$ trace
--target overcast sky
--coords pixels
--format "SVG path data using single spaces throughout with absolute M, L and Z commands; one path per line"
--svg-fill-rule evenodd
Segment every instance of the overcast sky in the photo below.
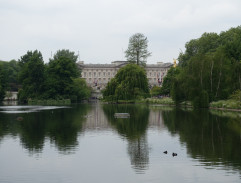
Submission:
M 198 38 L 205 32 L 213 32 L 220 33 L 234 27 L 241 25 L 241 0 L 0 0 L 0 60 L 8 61 L 12 59 L 18 59 L 30 50 L 40 50 L 46 63 L 52 55 L 59 49 L 69 49 L 79 55 L 79 59 L 88 63 L 109 63 L 115 60 L 125 60 L 124 53 L 128 46 L 129 38 L 136 33 L 143 33 L 149 40 L 148 46 L 149 50 L 152 54 L 147 63 L 155 63 L 159 61 L 166 62 L 172 62 L 173 58 L 177 58 L 181 50 L 185 52 L 185 43 L 193 39 Z

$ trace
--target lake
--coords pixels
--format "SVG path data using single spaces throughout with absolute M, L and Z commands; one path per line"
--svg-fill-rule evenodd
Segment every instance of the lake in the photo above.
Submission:
M 241 182 L 241 112 L 227 112 L 217 111 L 181 109 L 151 105 L 115 105 L 95 103 L 93 104 L 82 104 L 66 106 L 0 106 L 0 183 L 96 183 L 145 183 L 174 182 L 184 183 L 198 182 L 202 183 L 211 182 Z M 114 113 L 130 113 L 130 118 L 115 118 Z

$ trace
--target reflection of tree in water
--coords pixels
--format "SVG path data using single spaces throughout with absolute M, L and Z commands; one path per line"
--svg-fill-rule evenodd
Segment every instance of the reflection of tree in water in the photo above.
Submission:
M 84 115 L 86 115 L 89 109 L 89 105 L 82 105 L 78 106 L 72 106 L 72 108 L 67 108 L 51 110 L 46 110 L 39 112 L 19 114 L 0 114 L 0 120 L 5 116 L 4 118 L 8 118 L 8 123 L 12 125 L 11 127 L 6 126 L 3 133 L 5 135 L 13 133 L 19 135 L 22 145 L 32 153 L 41 152 L 43 148 L 46 139 L 50 139 L 50 142 L 55 144 L 59 151 L 63 153 L 69 153 L 74 150 L 78 143 L 77 139 L 78 137 L 78 133 L 81 131 L 83 122 L 85 121 Z M 20 115 L 23 117 L 23 121 L 16 121 L 16 117 Z M 4 125 L 4 121 L 0 121 L 0 126 Z M 11 130 L 7 129 L 11 128 Z
M 148 145 L 147 141 L 146 136 L 143 136 L 135 140 L 129 140 L 128 143 L 128 153 L 130 157 L 131 163 L 136 171 L 139 173 L 142 173 L 144 169 L 145 170 L 147 169 L 149 162 L 149 152 Z
M 188 152 L 194 159 L 198 159 L 202 164 L 206 166 L 211 166 L 209 165 L 220 167 L 221 164 L 224 168 L 231 167 L 235 169 L 241 170 L 241 160 L 240 156 L 241 152 L 241 144 L 240 135 L 241 129 L 240 118 L 221 117 L 216 115 L 212 115 L 208 110 L 190 111 L 173 110 L 175 111 L 167 112 L 167 111 L 162 113 L 165 125 L 167 126 L 169 131 L 173 134 L 178 133 L 180 137 L 180 141 L 186 144 Z
M 149 109 L 147 106 L 141 105 L 140 106 L 134 105 L 103 105 L 103 110 L 108 119 L 109 123 L 117 130 L 120 135 L 128 139 L 128 153 L 130 157 L 131 163 L 136 171 L 140 173 L 148 167 L 149 161 L 149 150 L 147 141 L 146 136 L 146 131 L 148 124 L 149 113 Z M 130 118 L 118 119 L 113 117 L 115 113 L 130 113 Z

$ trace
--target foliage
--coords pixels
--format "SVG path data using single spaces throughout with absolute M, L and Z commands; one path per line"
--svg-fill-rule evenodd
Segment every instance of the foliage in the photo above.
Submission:
M 172 85 L 170 93 L 173 99 L 176 103 L 180 103 L 182 101 L 188 100 L 192 101 L 195 107 L 208 107 L 207 101 L 225 100 L 236 90 L 241 89 L 241 56 L 240 41 L 236 41 L 241 39 L 241 27 L 237 27 L 221 33 L 219 35 L 215 33 L 204 33 L 201 38 L 192 40 L 186 43 L 186 49 L 185 53 L 180 53 L 178 60 L 180 65 L 176 68 L 180 70 L 180 73 L 175 74 L 171 81 Z
M 18 62 L 16 60 L 12 60 L 9 62 L 7 62 L 6 69 L 7 74 L 8 78 L 7 76 L 8 90 L 11 91 L 17 91 L 18 89 L 19 82 L 18 79 L 18 74 L 20 70 L 20 66 Z
M 62 57 L 70 59 L 72 62 L 76 63 L 78 56 L 79 55 L 75 55 L 75 53 L 68 50 L 62 49 L 63 50 L 59 50 L 55 53 L 57 54 L 54 54 L 53 59 L 50 59 L 50 63 L 51 62 L 55 60 L 58 60 Z
M 151 57 L 151 53 L 147 50 L 148 46 L 148 42 L 147 37 L 140 33 L 137 33 L 130 37 L 129 42 L 128 48 L 125 52 L 126 56 L 125 56 L 130 63 L 135 63 L 138 65 L 145 65 L 146 61 L 146 60 L 150 55 Z
M 79 72 L 76 64 L 75 61 L 70 59 L 70 58 L 66 56 L 54 57 L 56 56 L 53 57 L 57 59 L 55 60 L 50 60 L 50 61 L 47 68 L 47 73 L 48 77 L 47 81 L 47 85 L 48 91 L 47 89 L 48 98 L 51 98 L 56 99 L 60 97 L 65 98 L 69 98 L 71 94 L 71 90 L 73 83 L 73 79 L 79 77 Z
M 171 98 L 167 97 L 163 98 L 159 98 L 161 99 L 157 98 L 147 98 L 142 101 L 149 104 L 157 104 L 170 105 L 174 105 L 175 104 L 173 100 Z
M 230 99 L 237 100 L 237 101 L 241 101 L 241 90 L 237 90 L 235 91 L 234 91 L 232 95 L 231 94 Z
M 84 99 L 88 99 L 90 97 L 91 93 L 91 88 L 87 86 L 87 84 L 85 80 L 81 78 L 76 78 L 74 79 L 73 80 L 72 90 L 73 92 L 73 96 L 76 96 L 76 101 L 79 101 Z
M 90 89 L 84 80 L 79 78 L 80 76 L 80 72 L 76 64 L 77 56 L 73 54 L 75 53 L 68 50 L 59 50 L 50 61 L 48 64 L 44 64 L 41 52 L 37 51 L 29 51 L 18 61 L 20 68 L 19 77 L 22 87 L 19 91 L 18 96 L 20 101 L 24 102 L 31 101 L 40 101 L 40 102 L 53 99 L 56 100 L 70 99 L 73 101 L 78 101 L 90 97 Z
M 180 73 L 180 68 L 178 67 L 175 68 L 173 67 L 169 69 L 166 76 L 165 76 L 163 80 L 163 85 L 162 83 L 160 94 L 163 95 L 169 95 L 171 90 L 172 84 L 174 82 L 174 78 Z
M 1 63 L 0 64 L 0 102 L 4 99 L 5 95 L 6 83 L 6 74 L 3 67 Z
M 141 67 L 135 64 L 129 64 L 124 67 L 120 69 L 119 70 L 115 77 L 108 83 L 106 88 L 103 91 L 103 96 L 105 100 L 127 100 L 136 99 L 141 97 L 145 97 L 149 92 L 148 85 L 148 83 L 146 75 L 144 68 Z
M 220 108 L 235 109 L 241 109 L 241 102 L 240 100 L 236 100 L 230 99 L 228 100 L 220 100 L 215 102 L 211 102 L 210 105 L 210 107 L 215 108 Z
M 150 92 L 151 96 L 157 96 L 161 94 L 161 88 L 157 86 L 156 86 L 152 87 L 152 88 Z
M 45 68 L 43 59 L 42 55 L 39 51 L 35 50 L 34 52 L 30 51 L 28 51 L 26 55 L 22 56 L 20 60 L 19 61 L 21 69 L 19 73 L 19 79 L 22 84 L 22 89 L 20 93 L 19 94 L 19 98 L 21 101 L 25 101 L 30 98 L 36 98 L 40 96 L 41 96 L 44 91 L 45 72 Z

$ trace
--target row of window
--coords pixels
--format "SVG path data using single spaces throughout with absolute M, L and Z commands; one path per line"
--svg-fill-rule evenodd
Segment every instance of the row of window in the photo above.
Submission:
M 89 79 L 85 78 L 86 79 L 88 83 L 96 82 L 96 83 L 100 82 L 100 84 L 103 80 L 103 82 L 110 81 L 111 78 L 87 78 Z M 154 81 L 152 82 L 155 82 L 159 80 L 156 78 L 148 78 L 148 81 L 150 82 Z
M 103 76 L 109 76 L 110 78 L 111 74 L 113 77 L 115 74 L 116 73 L 106 72 L 102 72 L 104 73 L 98 72 L 93 72 L 93 74 L 92 76 L 92 72 L 86 73 L 88 72 L 84 72 L 83 74 L 84 78 L 85 76 L 86 78 L 88 73 L 88 77 L 94 76 L 92 77 L 100 76 L 98 77 Z M 148 75 L 151 77 L 155 77 L 158 76 L 159 77 L 165 73 L 153 72 L 154 73 L 150 72 Z
M 93 77 L 100 76 L 112 76 L 110 75 L 114 76 L 115 74 L 116 73 L 106 72 L 93 72 L 94 73 L 92 74 L 92 72 L 87 72 L 83 72 L 83 76 L 86 77 L 87 77 L 87 73 L 90 78 L 92 75 L 95 76 Z
M 102 81 L 105 82 L 110 81 L 110 78 L 95 78 L 91 79 L 93 78 L 88 78 L 87 82 L 90 83 L 94 82 L 95 83 L 101 83 Z M 85 79 L 87 79 L 86 77 Z

